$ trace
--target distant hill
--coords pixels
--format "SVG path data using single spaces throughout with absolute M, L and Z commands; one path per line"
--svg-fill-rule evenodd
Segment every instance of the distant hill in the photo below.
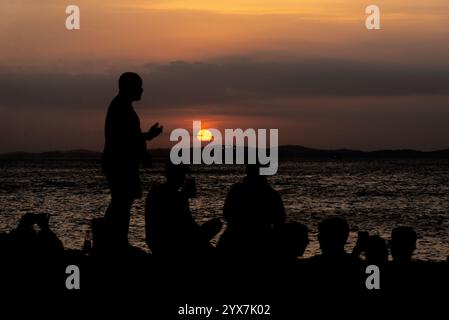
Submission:
M 301 146 L 279 146 L 279 157 L 282 159 L 307 158 L 341 159 L 356 159 L 371 158 L 375 159 L 390 158 L 449 158 L 449 149 L 428 152 L 422 151 L 404 149 L 402 150 L 381 150 L 365 152 L 365 151 L 346 149 L 327 150 L 321 149 L 312 149 Z
M 363 151 L 346 149 L 327 150 L 323 149 L 314 149 L 301 146 L 289 145 L 279 147 L 279 160 L 310 159 L 371 159 L 394 158 L 449 158 L 449 149 L 428 152 L 413 150 L 380 150 L 367 152 Z M 16 152 L 0 154 L 0 160 L 101 160 L 101 152 L 86 150 L 70 150 L 68 151 L 53 151 L 38 153 L 20 152 Z M 161 161 L 169 159 L 170 149 L 152 149 L 151 154 L 154 161 Z
M 22 152 L 16 152 L 0 154 L 0 159 L 11 160 L 58 160 L 62 160 L 66 159 L 68 160 L 97 159 L 101 159 L 101 153 L 93 151 L 79 149 L 81 150 L 57 151 L 51 151 L 38 153 Z

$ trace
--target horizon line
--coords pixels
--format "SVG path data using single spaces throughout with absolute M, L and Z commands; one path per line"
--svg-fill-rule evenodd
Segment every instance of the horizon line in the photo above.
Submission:
M 279 145 L 278 148 L 284 148 L 288 147 L 293 148 L 301 148 L 310 150 L 315 151 L 347 151 L 367 153 L 373 152 L 390 151 L 406 151 L 411 152 L 432 153 L 436 152 L 449 151 L 449 147 L 445 148 L 426 151 L 418 149 L 404 148 L 399 148 L 395 149 L 389 148 L 382 149 L 364 150 L 348 148 L 343 147 L 330 149 L 309 147 L 302 145 L 288 144 L 283 145 Z M 84 152 L 87 153 L 96 153 L 100 154 L 104 151 L 88 149 L 80 148 L 74 148 L 72 149 L 58 149 L 42 151 L 30 151 L 20 150 L 14 151 L 0 152 L 0 155 L 19 154 L 17 153 L 28 154 L 34 154 L 57 153 Z M 157 148 L 152 148 L 148 149 L 151 153 L 151 150 L 170 150 L 172 147 L 159 147 Z M 242 148 L 242 146 L 232 146 L 234 147 L 238 147 Z M 248 146 L 243 146 L 243 148 L 248 148 Z M 222 145 L 222 147 L 227 147 L 226 145 Z M 188 148 L 193 150 L 193 147 Z

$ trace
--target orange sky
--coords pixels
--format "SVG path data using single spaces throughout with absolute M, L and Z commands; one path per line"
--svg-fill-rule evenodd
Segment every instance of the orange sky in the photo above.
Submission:
M 0 134 L 18 136 L 24 125 L 31 131 L 14 141 L 0 141 L 0 152 L 22 149 L 33 150 L 82 148 L 101 149 L 104 111 L 115 90 L 115 79 L 122 71 L 131 70 L 145 73 L 148 65 L 166 65 L 173 61 L 198 62 L 216 66 L 232 64 L 234 60 L 256 62 L 324 61 L 335 60 L 367 65 L 380 64 L 387 70 L 389 65 L 402 66 L 405 80 L 408 69 L 416 82 L 425 77 L 432 78 L 435 70 L 447 70 L 449 51 L 449 2 L 445 0 L 375 1 L 381 9 L 381 31 L 365 30 L 365 7 L 370 3 L 359 0 L 226 0 L 220 1 L 192 0 L 188 1 L 172 0 L 99 1 L 79 0 L 73 2 L 81 8 L 81 31 L 65 30 L 65 3 L 47 0 L 39 1 L 3 0 L 0 5 L 0 73 L 6 82 L 15 77 L 30 84 L 36 80 L 42 94 L 26 91 L 20 103 L 13 98 L 22 95 L 19 83 L 3 89 L 9 98 L 0 102 L 0 117 L 9 124 L 1 127 Z M 449 119 L 447 92 L 442 89 L 425 88 L 425 92 L 405 93 L 401 89 L 396 92 L 349 93 L 337 98 L 318 92 L 304 96 L 291 90 L 272 89 L 272 84 L 264 82 L 254 88 L 243 83 L 233 89 L 231 80 L 230 92 L 237 91 L 237 97 L 231 99 L 227 92 L 223 101 L 219 93 L 207 100 L 197 96 L 185 103 L 176 102 L 175 106 L 152 92 L 153 87 L 147 87 L 143 100 L 136 108 L 141 115 L 143 126 L 148 126 L 155 120 L 166 123 L 166 127 L 173 128 L 200 117 L 220 128 L 229 126 L 256 127 L 280 127 L 281 143 L 304 144 L 313 147 L 351 147 L 364 149 L 410 147 L 425 149 L 449 147 L 449 142 L 441 137 L 447 133 L 440 123 Z M 48 74 L 67 75 L 109 76 L 106 88 L 90 101 L 90 92 L 79 90 L 79 95 L 84 95 L 80 106 L 64 107 L 70 104 L 62 93 L 55 103 L 41 96 L 53 91 L 75 93 L 78 88 L 57 88 L 59 81 L 49 82 Z M 170 78 L 175 83 L 184 68 L 177 65 L 160 71 L 162 79 Z M 249 71 L 254 73 L 247 77 L 254 82 L 261 67 L 266 74 L 275 67 L 263 65 Z M 178 85 L 173 85 L 173 95 L 185 97 Z M 35 123 L 35 118 L 49 124 L 43 128 Z M 237 113 L 242 107 L 249 111 L 244 114 Z M 383 131 L 378 132 L 379 123 L 385 125 Z M 371 124 L 370 119 L 378 119 L 377 125 Z M 204 74 L 196 69 L 191 75 Z M 445 80 L 444 74 L 435 76 Z M 269 98 L 262 90 L 270 92 Z M 38 137 L 37 142 L 29 137 Z M 163 147 L 165 140 L 158 142 Z
M 89 61 L 99 69 L 117 65 L 141 64 L 146 61 L 162 61 L 203 59 L 217 56 L 263 52 L 280 55 L 309 56 L 325 56 L 332 50 L 333 57 L 384 60 L 400 62 L 422 63 L 444 61 L 449 49 L 449 2 L 445 0 L 421 1 L 375 1 L 381 9 L 383 30 L 379 32 L 368 32 L 364 27 L 366 1 L 354 0 L 313 1 L 245 0 L 206 1 L 202 0 L 178 1 L 112 1 L 104 2 L 81 0 L 75 2 L 81 8 L 82 29 L 73 33 L 65 30 L 65 4 L 45 1 L 2 1 L 1 10 L 0 40 L 4 45 L 0 53 L 2 64 L 16 66 L 31 65 L 44 67 L 50 64 L 61 68 L 75 66 L 72 72 L 83 69 L 91 70 L 92 65 L 83 64 Z M 406 50 L 413 50 L 413 55 L 405 55 Z M 435 51 L 435 44 L 443 47 Z

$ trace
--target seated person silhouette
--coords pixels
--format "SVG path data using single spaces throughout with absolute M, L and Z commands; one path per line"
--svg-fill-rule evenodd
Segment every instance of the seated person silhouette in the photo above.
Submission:
M 357 243 L 353 249 L 352 254 L 356 259 L 363 253 L 365 253 L 365 258 L 367 263 L 377 265 L 385 265 L 388 261 L 388 254 L 389 254 L 387 242 L 384 239 L 377 235 L 369 235 L 369 233 L 365 231 L 361 231 L 358 235 Z
M 273 257 L 277 260 L 282 263 L 289 263 L 296 262 L 298 257 L 302 257 L 310 241 L 308 237 L 308 230 L 306 226 L 298 222 L 290 222 L 283 225 L 276 229 L 274 233 L 273 246 Z
M 320 222 L 318 229 L 318 240 L 320 245 L 321 255 L 317 255 L 313 258 L 318 262 L 337 264 L 351 261 L 353 255 L 349 254 L 344 250 L 349 236 L 349 226 L 345 219 L 337 217 L 329 217 Z
M 50 228 L 49 223 L 49 215 L 44 213 L 34 213 L 30 212 L 24 214 L 21 218 L 16 228 L 3 237 L 3 248 L 0 247 L 2 258 L 1 272 L 8 276 L 2 278 L 1 285 L 2 290 L 9 293 L 18 293 L 26 295 L 36 289 L 35 293 L 39 295 L 45 292 L 57 292 L 61 287 L 61 273 L 67 265 L 65 260 L 66 256 L 62 242 Z
M 381 237 L 377 235 L 371 235 L 368 239 L 366 246 L 365 253 L 366 260 L 368 264 L 380 266 L 385 265 L 388 261 L 388 256 L 389 254 L 387 242 Z
M 212 219 L 202 225 L 198 225 L 194 220 L 189 205 L 189 198 L 196 196 L 196 187 L 193 179 L 186 180 L 186 175 L 189 171 L 188 166 L 181 164 L 175 165 L 168 161 L 165 172 L 166 178 L 166 183 L 153 187 L 149 193 L 146 200 L 145 219 L 146 241 L 154 256 L 165 259 L 198 258 L 203 257 L 207 258 L 213 255 L 214 248 L 209 241 L 222 229 L 222 222 L 218 219 Z
M 447 275 L 447 271 L 443 271 L 443 273 L 430 262 L 425 263 L 412 259 L 414 251 L 416 250 L 417 236 L 416 232 L 412 227 L 404 226 L 400 226 L 393 229 L 391 235 L 391 239 L 389 242 L 390 250 L 393 262 L 389 265 L 391 273 L 390 280 L 390 285 L 393 290 L 410 293 L 415 292 L 430 292 L 429 288 L 437 284 L 439 285 L 446 282 L 443 275 Z
M 109 235 L 107 243 L 112 247 L 128 247 L 128 231 L 131 207 L 134 200 L 142 196 L 139 172 L 139 165 L 147 159 L 146 142 L 158 136 L 164 130 L 157 123 L 150 128 L 148 132 L 141 131 L 139 118 L 133 107 L 132 102 L 141 100 L 142 90 L 142 80 L 137 73 L 127 72 L 121 75 L 119 79 L 119 93 L 112 101 L 108 110 L 105 123 L 105 143 L 102 161 L 103 170 L 109 185 L 111 193 L 111 202 L 105 214 L 104 222 Z
M 349 225 L 345 219 L 338 217 L 329 217 L 320 222 L 318 229 L 318 238 L 321 254 L 313 256 L 310 260 L 311 269 L 314 274 L 314 281 L 318 290 L 326 289 L 329 293 L 342 292 L 347 290 L 352 291 L 364 284 L 362 269 L 362 265 L 360 259 L 354 255 L 350 254 L 345 251 L 345 246 L 349 236 Z
M 283 203 L 279 193 L 270 186 L 265 176 L 260 176 L 259 171 L 260 165 L 256 164 L 250 164 L 246 166 L 247 174 L 243 181 L 233 185 L 228 193 L 223 210 L 223 214 L 228 226 L 219 240 L 218 247 L 226 256 L 232 256 L 251 259 L 255 257 L 263 256 L 268 247 L 272 241 L 272 234 L 273 230 L 285 223 L 285 213 Z
M 390 249 L 393 260 L 393 262 L 402 264 L 411 262 L 412 260 L 413 253 L 416 248 L 417 235 L 413 228 L 409 227 L 401 226 L 393 229 L 392 231 L 390 245 Z
M 64 248 L 62 243 L 59 239 L 49 227 L 49 215 L 41 213 L 39 214 L 29 213 L 25 213 L 22 217 L 16 229 L 12 231 L 8 234 L 9 241 L 8 242 L 9 247 L 8 252 L 17 257 L 25 257 L 50 258 L 61 257 L 64 252 Z M 37 226 L 39 230 L 35 230 Z

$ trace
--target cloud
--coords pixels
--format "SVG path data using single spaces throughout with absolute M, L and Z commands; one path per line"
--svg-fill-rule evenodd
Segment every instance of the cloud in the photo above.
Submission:
M 233 127 L 280 128 L 282 144 L 301 144 L 319 147 L 346 147 L 368 149 L 409 147 L 429 150 L 447 148 L 449 111 L 447 107 L 449 99 L 449 74 L 447 66 L 433 67 L 404 66 L 331 60 L 267 60 L 260 56 L 242 57 L 235 56 L 200 62 L 179 61 L 164 64 L 149 63 L 135 70 L 144 78 L 144 98 L 138 107 L 143 129 L 157 120 L 169 129 L 190 124 L 191 119 L 198 118 L 218 127 Z M 15 71 L 0 68 L 0 131 L 0 135 L 15 138 L 1 140 L 0 151 L 82 148 L 100 150 L 103 140 L 104 117 L 108 104 L 117 91 L 117 74 L 108 73 L 88 74 L 75 74 L 35 71 Z M 168 143 L 166 137 L 157 141 L 164 147 Z
M 387 64 L 338 60 L 262 61 L 245 57 L 232 57 L 201 62 L 177 61 L 165 64 L 148 63 L 136 71 L 144 78 L 145 102 L 157 109 L 175 109 L 207 106 L 219 111 L 220 106 L 238 105 L 249 106 L 281 99 L 295 99 L 315 97 L 361 97 L 384 96 L 432 96 L 449 94 L 449 66 L 426 67 L 391 65 Z M 70 74 L 46 72 L 14 72 L 5 70 L 0 73 L 0 106 L 27 108 L 72 108 L 81 109 L 96 106 L 103 109 L 116 92 L 118 74 Z
M 20 107 L 33 109 L 40 108 L 53 108 L 58 107 L 67 108 L 81 108 L 94 105 L 100 102 L 104 103 L 105 97 L 113 92 L 111 87 L 112 83 L 112 79 L 110 75 L 96 75 L 92 74 L 78 75 L 74 75 L 61 73 L 41 72 L 26 73 L 26 72 L 13 73 L 10 71 L 3 71 L 0 76 L 0 106 Z
M 265 100 L 270 98 L 316 96 L 366 96 L 417 95 L 440 95 L 449 93 L 449 68 L 430 68 L 397 66 L 384 64 L 374 64 L 349 61 L 318 60 L 308 61 L 253 61 L 246 59 L 233 59 L 223 61 L 198 63 L 174 62 L 164 65 L 148 65 L 149 73 L 145 76 L 150 90 L 154 90 L 156 104 L 171 106 L 177 105 L 234 103 L 255 100 Z

